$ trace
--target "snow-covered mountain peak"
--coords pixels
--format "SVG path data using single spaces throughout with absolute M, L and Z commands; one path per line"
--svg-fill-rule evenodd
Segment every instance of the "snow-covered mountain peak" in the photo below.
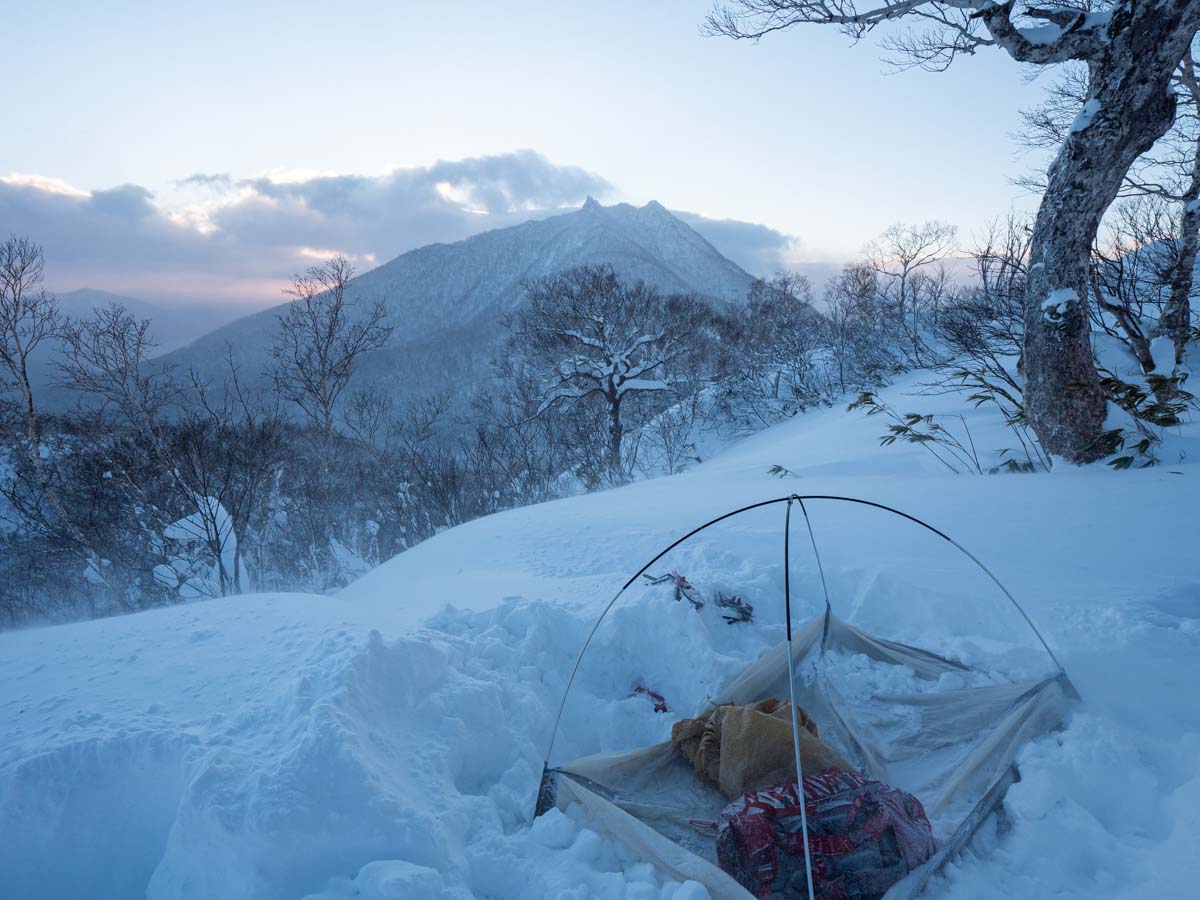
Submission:
M 431 244 L 403 254 L 351 281 L 350 298 L 383 304 L 396 331 L 388 347 L 372 356 L 367 377 L 418 392 L 436 382 L 442 386 L 457 377 L 478 378 L 486 367 L 502 334 L 501 319 L 522 305 L 528 282 L 578 265 L 609 264 L 623 281 L 643 281 L 665 293 L 691 293 L 718 303 L 738 303 L 744 298 L 754 278 L 722 255 L 696 231 L 655 201 L 639 207 L 624 203 L 605 206 L 590 197 L 580 209 L 486 232 L 452 244 Z M 277 328 L 278 307 L 241 319 L 168 356 L 168 362 L 205 371 L 224 358 L 224 348 L 228 342 L 247 371 L 260 370 Z

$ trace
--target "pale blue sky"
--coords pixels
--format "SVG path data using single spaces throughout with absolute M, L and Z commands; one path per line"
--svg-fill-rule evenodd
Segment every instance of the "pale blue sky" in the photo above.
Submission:
M 131 183 L 148 189 L 147 202 L 179 219 L 198 204 L 232 201 L 240 179 L 313 173 L 378 176 L 394 169 L 532 149 L 557 166 L 576 166 L 612 184 L 607 200 L 658 201 L 673 209 L 764 224 L 799 239 L 799 259 L 843 259 L 893 221 L 943 218 L 971 233 L 988 218 L 1030 201 L 1009 179 L 1028 168 L 1011 139 L 1021 108 L 1037 100 L 1039 84 L 1026 85 L 1020 67 L 995 50 L 960 60 L 946 74 L 890 73 L 871 42 L 854 47 L 837 30 L 811 27 L 773 36 L 756 45 L 699 35 L 705 2 L 291 3 L 38 3 L 8 9 L 0 78 L 20 85 L 0 148 L 0 177 L 20 173 L 58 180 L 85 194 Z M 408 232 L 395 224 L 371 246 L 378 258 L 420 244 L 423 225 Z M 12 219 L 30 216 L 50 252 L 56 248 L 55 215 L 32 215 L 27 204 L 0 210 Z M 177 188 L 178 181 L 195 173 L 227 173 L 235 184 L 219 192 Z M 80 279 L 99 272 L 97 263 L 77 266 Z M 3 230 L 26 230 L 25 221 L 0 221 Z M 245 277 L 274 278 L 270 265 Z M 130 292 L 153 283 L 130 277 Z M 543 202 L 535 188 L 524 203 Z

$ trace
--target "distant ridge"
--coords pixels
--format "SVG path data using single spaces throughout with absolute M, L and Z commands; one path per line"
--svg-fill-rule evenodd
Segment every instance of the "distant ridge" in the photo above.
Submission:
M 408 252 L 353 279 L 349 291 L 351 298 L 383 303 L 396 330 L 390 344 L 365 362 L 358 382 L 382 385 L 401 400 L 489 378 L 491 360 L 503 334 L 501 319 L 524 302 L 524 285 L 530 280 L 582 264 L 609 264 L 623 280 L 641 280 L 665 292 L 695 293 L 717 304 L 741 302 L 754 278 L 724 256 L 690 226 L 653 201 L 639 208 L 626 204 L 603 206 L 590 196 L 579 210 L 482 233 L 453 244 L 432 244 Z M 282 305 L 237 320 L 164 357 L 163 361 L 216 377 L 228 344 L 247 376 L 264 369 Z

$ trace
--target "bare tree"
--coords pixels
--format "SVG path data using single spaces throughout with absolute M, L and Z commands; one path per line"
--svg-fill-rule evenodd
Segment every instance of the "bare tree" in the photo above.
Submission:
M 1127 345 L 1144 374 L 1164 379 L 1157 390 L 1165 401 L 1172 392 L 1170 377 L 1177 361 L 1174 352 L 1159 353 L 1156 360 L 1152 341 L 1159 335 L 1159 326 L 1170 303 L 1179 257 L 1179 241 L 1174 232 L 1176 224 L 1162 199 L 1153 195 L 1120 202 L 1109 217 L 1106 239 L 1098 242 L 1094 252 L 1090 285 L 1092 294 L 1094 326 Z
M 314 266 L 295 276 L 287 294 L 293 298 L 279 320 L 278 335 L 269 353 L 273 362 L 270 374 L 281 396 L 298 407 L 322 433 L 327 460 L 332 449 L 337 405 L 363 355 L 384 346 L 394 329 L 387 324 L 384 307 L 377 301 L 361 312 L 347 294 L 347 287 L 355 272 L 347 259 L 340 256 Z
M 1025 404 L 1030 421 L 1045 450 L 1073 461 L 1091 461 L 1105 454 L 1100 434 L 1107 406 L 1092 357 L 1086 299 L 1090 256 L 1102 216 L 1115 199 L 1131 166 L 1173 125 L 1177 103 L 1171 80 L 1200 28 L 1200 0 L 1127 0 L 1104 2 L 1092 11 L 1013 0 L 884 0 L 878 5 L 861 10 L 853 0 L 739 0 L 713 10 L 707 23 L 710 33 L 753 39 L 803 23 L 834 25 L 858 39 L 883 23 L 907 20 L 927 29 L 893 38 L 890 45 L 908 64 L 943 70 L 956 55 L 999 46 L 1018 62 L 1048 66 L 1075 60 L 1088 64 L 1086 99 L 1047 173 L 1046 188 L 1032 234 L 1022 362 Z
M 894 224 L 863 250 L 868 264 L 878 275 L 883 309 L 895 331 L 901 353 L 908 365 L 923 366 L 927 348 L 922 334 L 936 316 L 940 301 L 944 298 L 950 277 L 943 264 L 955 248 L 956 227 L 944 222 L 928 221 L 920 225 Z
M 187 585 L 193 595 L 228 595 L 243 589 L 236 521 L 228 510 L 243 473 L 229 447 L 219 448 L 223 430 L 230 427 L 239 402 L 227 382 L 222 407 L 216 406 L 205 385 L 192 376 L 196 394 L 187 393 L 168 370 L 156 368 L 149 361 L 155 346 L 149 335 L 150 321 L 137 319 L 118 303 L 96 310 L 90 318 L 64 325 L 62 358 L 58 364 L 60 384 L 91 400 L 101 418 L 94 424 L 109 430 L 123 429 L 144 443 L 151 458 L 166 476 L 170 495 L 154 495 L 155 483 L 146 480 L 142 471 L 111 458 L 112 475 L 120 477 L 146 517 L 155 517 L 154 529 L 183 545 L 197 548 L 216 578 L 200 581 L 183 575 L 175 580 L 158 578 L 164 586 L 174 589 Z M 97 434 L 96 452 L 106 452 L 108 446 Z M 241 396 L 241 413 L 251 415 L 245 394 Z M 250 431 L 237 439 L 250 441 L 256 436 Z M 232 370 L 233 383 L 240 390 L 236 370 Z M 244 496 L 237 496 L 239 513 Z M 182 557 L 192 552 L 183 548 Z
M 955 293 L 948 303 L 938 324 L 937 333 L 950 352 L 951 359 L 942 367 L 959 376 L 957 380 L 976 390 L 996 395 L 1006 415 L 1023 414 L 1022 390 L 1014 368 L 1023 343 L 1023 315 L 1028 269 L 1029 225 L 1020 219 L 1010 216 L 1007 220 L 991 222 L 969 253 L 975 264 L 977 281 Z
M 41 246 L 27 238 L 11 235 L 0 247 L 0 382 L 7 381 L 18 395 L 16 418 L 23 423 L 25 455 L 33 476 L 25 491 L 9 492 L 9 499 L 29 521 L 35 521 L 47 535 L 55 535 L 72 547 L 75 554 L 85 561 L 94 556 L 88 540 L 67 509 L 58 487 L 53 455 L 44 452 L 42 417 L 35 400 L 30 371 L 31 356 L 42 346 L 61 336 L 64 324 L 56 299 L 42 288 L 45 271 L 45 258 Z
M 42 288 L 45 270 L 44 254 L 40 246 L 27 238 L 12 235 L 0 245 L 0 372 L 18 393 L 30 445 L 35 447 L 40 443 L 39 421 L 32 388 L 29 366 L 31 356 L 40 346 L 56 337 L 62 325 L 56 299 Z
M 716 375 L 719 388 L 718 400 L 721 410 L 740 427 L 762 428 L 819 403 L 829 401 L 828 383 L 816 359 L 827 336 L 825 319 L 814 308 L 811 281 L 802 274 L 780 270 L 770 280 L 758 279 L 752 284 L 745 303 L 726 314 Z
M 270 487 L 286 456 L 286 440 L 276 398 L 267 397 L 245 384 L 234 360 L 232 347 L 227 347 L 225 375 L 219 385 L 208 384 L 192 373 L 190 399 L 175 430 L 176 436 L 172 446 L 177 468 L 195 496 L 216 498 L 227 514 L 229 527 L 222 530 L 220 522 L 211 522 L 206 518 L 214 508 L 211 502 L 204 505 L 200 519 L 203 539 L 217 538 L 207 543 L 216 558 L 218 572 L 228 578 L 228 587 L 237 592 L 248 590 L 254 582 L 247 576 L 245 560 L 251 554 L 263 528 L 262 518 Z

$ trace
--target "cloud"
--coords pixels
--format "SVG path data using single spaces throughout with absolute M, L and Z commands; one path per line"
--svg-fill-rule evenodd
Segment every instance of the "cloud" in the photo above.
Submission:
M 556 165 L 533 150 L 396 169 L 376 176 L 293 172 L 239 180 L 228 173 L 194 173 L 178 180 L 162 196 L 134 183 L 86 193 L 50 177 L 23 175 L 0 177 L 0 230 L 22 232 L 43 244 L 47 254 L 49 287 L 63 291 L 85 286 L 157 300 L 270 303 L 281 301 L 281 292 L 291 274 L 321 259 L 344 253 L 362 271 L 421 245 L 460 240 L 481 231 L 505 226 L 580 205 L 589 194 L 604 198 L 617 192 L 606 179 L 577 167 Z M 765 275 L 790 264 L 799 245 L 795 238 L 763 225 L 677 212 L 723 253 L 753 274 Z
M 711 243 L 724 255 L 750 273 L 757 276 L 768 276 L 781 269 L 793 267 L 797 263 L 801 249 L 800 239 L 764 225 L 729 219 L 715 219 L 688 212 L 673 213 L 691 226 Z
M 195 186 L 218 189 L 227 189 L 233 185 L 233 179 L 230 173 L 195 173 L 185 178 L 180 179 L 175 183 L 179 186 L 184 187 Z
M 605 179 L 577 167 L 556 165 L 533 151 L 522 151 L 394 170 L 378 176 L 344 175 L 277 176 L 238 180 L 225 173 L 195 173 L 176 182 L 177 193 L 189 202 L 169 206 L 145 187 L 131 184 L 88 193 L 43 176 L 16 175 L 0 178 L 0 227 L 31 236 L 46 248 L 51 287 L 64 290 L 87 286 L 160 298 L 274 301 L 290 273 L 332 253 L 344 253 L 366 268 L 418 246 L 439 241 L 456 241 L 488 228 L 505 226 L 543 212 L 581 204 L 587 195 L 608 196 L 614 189 Z

